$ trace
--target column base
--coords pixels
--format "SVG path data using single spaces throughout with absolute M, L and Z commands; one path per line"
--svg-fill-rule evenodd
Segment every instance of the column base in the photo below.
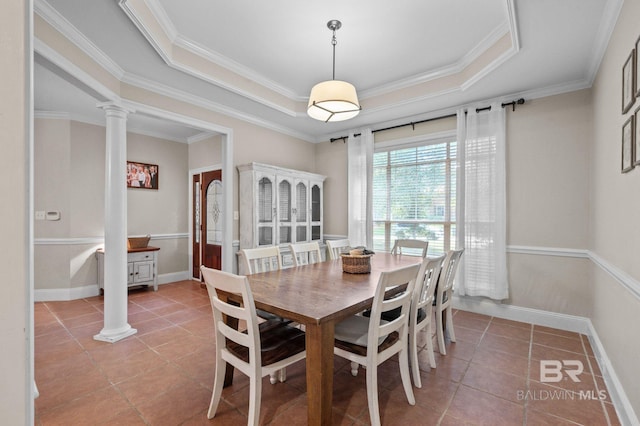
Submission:
M 102 341 L 110 343 L 114 343 L 125 338 L 137 333 L 137 329 L 132 328 L 127 324 L 128 328 L 124 330 L 109 331 L 104 329 L 98 334 L 93 336 L 94 340 Z

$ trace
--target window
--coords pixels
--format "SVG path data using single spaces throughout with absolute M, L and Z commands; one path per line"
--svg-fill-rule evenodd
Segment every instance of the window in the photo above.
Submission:
M 373 158 L 373 228 L 374 250 L 389 252 L 397 238 L 425 239 L 429 241 L 429 256 L 444 254 L 448 250 L 455 248 L 456 235 L 456 157 L 457 147 L 455 135 L 445 139 L 427 140 L 417 144 L 377 148 Z

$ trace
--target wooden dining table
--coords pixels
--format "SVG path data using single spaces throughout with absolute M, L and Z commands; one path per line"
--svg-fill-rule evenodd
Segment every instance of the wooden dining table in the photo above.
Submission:
M 371 306 L 380 273 L 421 262 L 421 257 L 377 253 L 371 257 L 371 273 L 353 274 L 343 272 L 341 259 L 331 260 L 314 264 L 255 274 L 247 276 L 251 287 L 256 307 L 265 311 L 270 312 L 304 325 L 306 336 L 306 370 L 308 413 L 308 425 L 328 425 L 332 424 L 333 356 L 335 324 L 348 317 L 364 310 Z

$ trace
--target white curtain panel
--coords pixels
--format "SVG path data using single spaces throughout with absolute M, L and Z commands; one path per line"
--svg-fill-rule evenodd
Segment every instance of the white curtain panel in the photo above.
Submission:
M 459 194 L 463 199 L 459 209 L 458 242 L 465 250 L 456 288 L 457 294 L 471 296 L 482 296 L 497 300 L 508 299 L 508 289 L 506 255 L 506 169 L 505 112 L 500 103 L 494 103 L 489 111 L 476 112 L 476 108 L 468 108 L 466 119 L 458 112 L 458 141 L 463 141 L 459 154 L 461 175 L 459 185 Z
M 372 195 L 373 167 L 373 135 L 371 129 L 367 128 L 361 131 L 361 135 L 355 137 L 354 132 L 350 132 L 348 141 L 348 236 L 351 246 L 364 246 L 370 249 L 373 247 Z

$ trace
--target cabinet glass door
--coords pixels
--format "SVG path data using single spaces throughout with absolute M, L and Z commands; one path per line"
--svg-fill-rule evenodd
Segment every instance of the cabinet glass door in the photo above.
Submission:
M 257 218 L 258 234 L 258 245 L 261 246 L 274 244 L 275 224 L 275 210 L 274 205 L 275 195 L 273 178 L 267 177 L 261 177 L 258 182 Z
M 286 244 L 292 242 L 293 212 L 292 185 L 289 180 L 284 179 L 278 182 L 278 226 L 279 244 Z
M 322 191 L 321 187 L 317 184 L 313 184 L 311 188 L 311 240 L 315 241 L 322 239 L 322 198 Z
M 296 241 L 301 242 L 308 241 L 308 196 L 307 183 L 299 180 L 296 185 L 296 205 L 295 212 L 296 234 Z

